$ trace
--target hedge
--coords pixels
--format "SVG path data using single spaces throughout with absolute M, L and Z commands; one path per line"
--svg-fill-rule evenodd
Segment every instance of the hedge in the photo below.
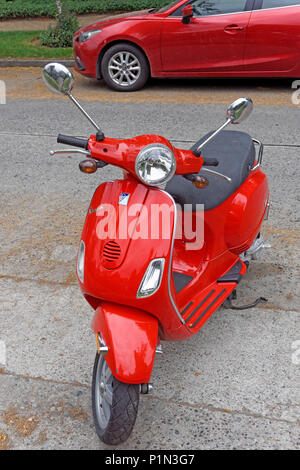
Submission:
M 130 11 L 161 7 L 170 3 L 170 0 L 63 0 L 63 2 L 74 14 L 104 13 L 110 11 Z M 56 3 L 55 0 L 16 0 L 7 2 L 3 0 L 0 0 L 0 19 L 27 17 L 38 17 L 40 16 L 55 17 L 57 13 Z

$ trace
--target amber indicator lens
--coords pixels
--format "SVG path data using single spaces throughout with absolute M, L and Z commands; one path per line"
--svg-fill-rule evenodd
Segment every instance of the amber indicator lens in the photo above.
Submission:
M 81 171 L 88 174 L 95 173 L 97 170 L 97 163 L 96 161 L 91 159 L 92 160 L 85 160 L 81 162 L 80 162 L 79 166 L 80 170 Z
M 209 185 L 209 181 L 203 176 L 197 175 L 199 176 L 196 176 L 193 182 L 193 185 L 199 189 L 201 189 L 205 188 Z

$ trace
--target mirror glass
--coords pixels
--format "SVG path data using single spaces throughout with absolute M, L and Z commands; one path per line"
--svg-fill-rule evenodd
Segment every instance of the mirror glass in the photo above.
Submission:
M 245 120 L 250 114 L 252 111 L 253 107 L 253 103 L 251 99 L 249 98 L 239 98 L 231 104 L 227 110 L 227 116 L 226 114 L 227 119 L 230 119 L 233 124 L 238 124 Z
M 48 63 L 44 68 L 42 74 L 43 80 L 47 87 L 53 92 L 65 95 L 68 95 L 72 91 L 74 83 L 74 78 L 71 72 L 68 68 L 63 65 L 59 63 Z

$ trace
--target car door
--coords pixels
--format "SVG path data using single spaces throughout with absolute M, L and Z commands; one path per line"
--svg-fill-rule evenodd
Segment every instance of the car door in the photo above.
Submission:
M 162 67 L 164 72 L 184 73 L 207 72 L 235 72 L 242 71 L 247 29 L 254 0 L 191 0 L 162 20 L 161 49 Z M 188 4 L 193 4 L 193 16 L 188 24 L 182 23 L 182 8 Z
M 299 64 L 300 54 L 300 0 L 256 0 L 249 24 L 245 54 L 245 70 L 250 72 L 267 73 L 285 73 L 293 70 Z

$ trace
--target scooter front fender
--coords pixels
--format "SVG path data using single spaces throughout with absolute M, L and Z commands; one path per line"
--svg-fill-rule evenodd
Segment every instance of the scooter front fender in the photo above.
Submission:
M 92 325 L 95 335 L 100 333 L 108 349 L 105 358 L 110 369 L 114 376 L 121 382 L 137 384 L 142 383 L 149 383 L 154 361 L 158 335 L 158 323 L 157 319 L 143 311 L 133 308 L 112 303 L 104 302 L 96 309 Z

